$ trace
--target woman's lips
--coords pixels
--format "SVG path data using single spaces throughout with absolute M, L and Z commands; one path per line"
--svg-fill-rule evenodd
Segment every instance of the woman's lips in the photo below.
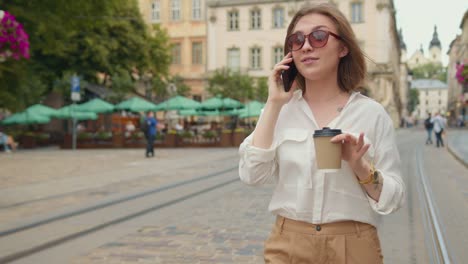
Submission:
M 315 62 L 319 60 L 318 58 L 314 57 L 308 57 L 303 59 L 302 58 L 301 62 L 306 65 L 315 63 Z

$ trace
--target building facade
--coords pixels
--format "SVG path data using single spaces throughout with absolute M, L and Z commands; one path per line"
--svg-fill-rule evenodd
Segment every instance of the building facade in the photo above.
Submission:
M 367 60 L 368 72 L 368 78 L 365 88 L 369 96 L 380 102 L 388 111 L 396 126 L 398 125 L 403 107 L 400 94 L 400 43 L 395 20 L 393 0 L 380 0 L 358 1 L 354 0 L 336 1 L 290 1 L 270 0 L 262 1 L 232 0 L 218 1 L 207 2 L 207 13 L 208 73 L 224 67 L 236 71 L 240 71 L 255 77 L 265 77 L 269 75 L 273 67 L 283 56 L 283 46 L 288 24 L 297 10 L 306 4 L 313 2 L 333 2 L 346 15 L 354 30 L 362 49 L 371 60 Z
M 170 74 L 173 76 L 178 75 L 182 77 L 184 81 L 191 89 L 192 97 L 197 100 L 201 100 L 204 95 L 204 91 L 206 76 L 207 42 L 206 17 L 206 5 L 205 0 L 138 0 L 140 10 L 145 21 L 148 25 L 156 24 L 160 24 L 162 28 L 166 29 L 172 45 L 172 62 L 170 68 Z
M 445 114 L 447 110 L 448 88 L 447 84 L 439 80 L 427 79 L 419 79 L 411 81 L 411 89 L 418 89 L 419 93 L 419 103 L 412 115 L 418 119 L 426 119 L 429 113 L 433 114 L 439 111 L 441 114 Z
M 460 25 L 462 33 L 455 38 L 452 42 L 447 53 L 449 57 L 449 62 L 447 71 L 448 73 L 448 109 L 451 121 L 461 116 L 465 122 L 468 120 L 467 114 L 468 102 L 468 80 L 463 84 L 458 81 L 456 77 L 457 67 L 463 67 L 468 68 L 468 11 L 466 11 Z

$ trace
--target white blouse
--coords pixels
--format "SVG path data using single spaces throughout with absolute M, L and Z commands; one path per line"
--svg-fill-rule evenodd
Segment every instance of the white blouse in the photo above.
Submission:
M 271 180 L 277 183 L 269 207 L 272 213 L 293 219 L 318 224 L 349 220 L 362 222 L 377 226 L 381 215 L 392 213 L 402 206 L 404 199 L 405 188 L 400 172 L 400 159 L 395 140 L 393 123 L 383 107 L 373 100 L 357 92 L 352 94 L 340 114 L 327 125 L 331 128 L 341 129 L 343 133 L 350 133 L 357 137 L 361 131 L 365 133 L 365 143 L 370 143 L 371 147 L 367 152 L 365 158 L 374 162 L 375 167 L 381 174 L 383 178 L 383 188 L 378 202 L 370 198 L 360 184 L 347 162 L 342 161 L 341 170 L 334 172 L 328 172 L 317 169 L 313 137 L 314 130 L 320 129 L 315 120 L 312 112 L 306 102 L 302 97 L 301 91 L 296 91 L 290 101 L 281 108 L 274 134 L 273 143 L 269 149 L 264 149 L 252 146 L 253 133 L 246 138 L 239 148 L 240 160 L 239 169 L 240 179 L 248 185 L 259 185 Z

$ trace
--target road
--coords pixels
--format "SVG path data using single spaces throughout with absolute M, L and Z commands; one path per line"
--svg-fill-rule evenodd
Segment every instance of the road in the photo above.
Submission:
M 237 172 L 237 148 L 220 149 L 157 149 L 156 158 L 143 158 L 143 150 L 86 150 L 70 151 L 51 149 L 18 152 L 11 155 L 0 154 L 0 262 L 25 263 L 262 263 L 263 242 L 268 235 L 275 218 L 266 211 L 273 186 L 249 187 L 239 182 Z M 385 263 L 432 263 L 436 257 L 435 248 L 445 248 L 452 263 L 459 263 L 468 258 L 466 247 L 468 243 L 468 170 L 447 149 L 424 145 L 425 135 L 422 130 L 398 130 L 398 144 L 402 161 L 402 169 L 407 189 L 406 205 L 396 213 L 385 217 L 379 227 Z M 433 241 L 436 236 L 435 225 L 440 229 L 442 242 L 434 246 Z M 426 197 L 430 198 L 434 210 L 435 220 L 430 218 L 429 206 Z

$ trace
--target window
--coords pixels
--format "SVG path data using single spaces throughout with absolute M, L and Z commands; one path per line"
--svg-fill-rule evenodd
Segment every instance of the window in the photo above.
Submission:
M 429 94 L 428 90 L 427 92 L 426 90 L 425 95 L 428 96 Z
M 171 0 L 171 20 L 173 21 L 177 21 L 181 19 L 180 4 L 180 0 Z
M 195 20 L 201 20 L 202 16 L 201 15 L 201 0 L 192 0 L 192 19 Z
M 250 49 L 250 68 L 256 70 L 261 68 L 261 49 L 257 47 L 255 47 Z
M 439 106 L 440 105 L 442 104 L 442 103 L 440 99 L 438 101 Z
M 239 71 L 240 69 L 240 49 L 238 48 L 230 48 L 232 49 L 228 49 L 228 59 L 227 64 L 228 68 L 232 71 Z
M 202 42 L 193 42 L 192 45 L 192 64 L 195 65 L 199 65 L 203 63 L 202 52 L 203 52 L 202 47 Z
M 232 11 L 228 13 L 228 19 L 229 23 L 228 26 L 228 30 L 233 31 L 239 30 L 239 15 L 238 11 Z
M 251 29 L 261 29 L 261 11 L 258 9 L 254 9 L 256 10 L 251 10 L 250 15 L 251 13 Z
M 273 66 L 280 62 L 284 56 L 284 54 L 283 47 L 276 47 L 274 48 L 273 49 Z
M 151 7 L 151 20 L 154 22 L 159 22 L 160 20 L 160 2 L 159 0 L 157 1 L 153 1 Z
M 425 104 L 428 105 L 428 100 L 427 101 L 426 99 Z
M 177 44 L 173 44 L 172 49 L 172 64 L 181 64 L 181 44 L 179 43 L 175 43 Z
M 351 22 L 354 23 L 362 23 L 363 21 L 363 6 L 362 2 L 353 2 L 355 3 L 351 3 Z
M 283 28 L 284 26 L 284 13 L 285 13 L 283 8 L 275 8 L 273 11 L 273 28 Z

